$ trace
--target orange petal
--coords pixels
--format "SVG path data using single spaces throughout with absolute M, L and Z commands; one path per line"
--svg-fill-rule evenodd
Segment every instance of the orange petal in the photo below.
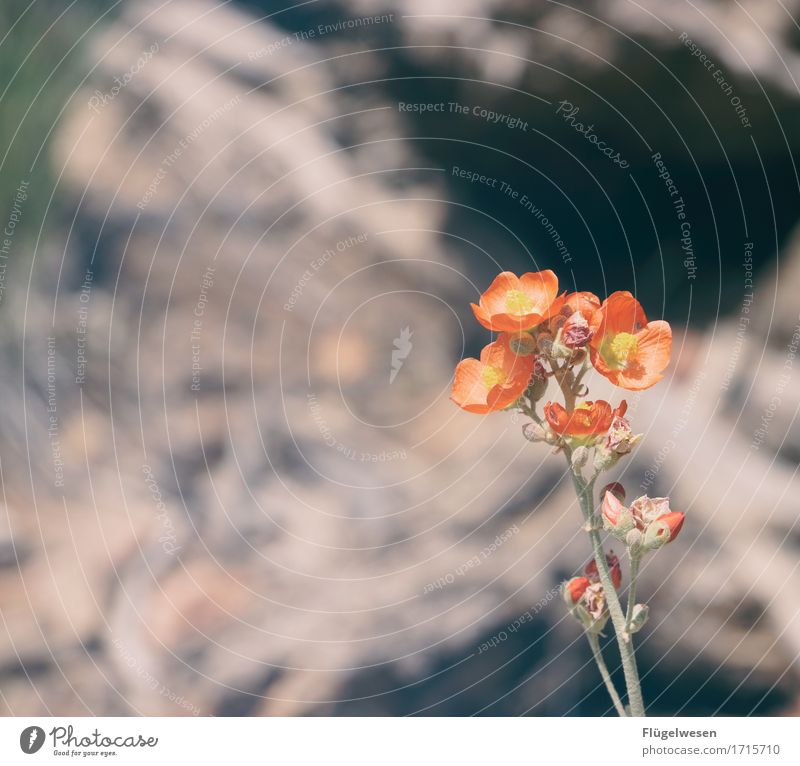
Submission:
M 490 410 L 486 402 L 486 389 L 481 376 L 484 366 L 481 362 L 472 358 L 468 358 L 461 361 L 456 367 L 450 399 L 464 410 L 479 414 L 484 414 Z
M 480 306 L 490 315 L 505 313 L 507 311 L 506 302 L 507 292 L 520 289 L 520 281 L 518 277 L 511 272 L 501 272 L 493 281 L 490 286 L 483 294 L 480 299 Z
M 613 335 L 623 332 L 635 334 L 647 324 L 646 316 L 639 302 L 627 291 L 617 291 L 607 298 L 603 303 L 600 308 L 595 311 L 590 322 L 590 326 L 594 333 L 592 340 L 593 347 L 599 348 L 605 335 Z
M 554 432 L 561 434 L 567 425 L 569 420 L 568 414 L 563 406 L 558 403 L 546 402 L 543 409 L 546 420 Z
M 629 390 L 643 390 L 652 386 L 664 377 L 662 373 L 669 364 L 671 354 L 672 336 L 671 327 L 667 322 L 659 320 L 648 323 L 646 328 L 637 334 L 638 345 L 635 355 L 630 359 L 626 368 L 619 371 L 618 385 Z
M 529 272 L 522 275 L 519 280 L 520 288 L 532 301 L 535 308 L 533 312 L 543 316 L 551 306 L 558 293 L 558 278 L 552 270 L 544 270 L 536 273 Z
M 599 298 L 591 292 L 582 291 L 572 293 L 566 296 L 565 304 L 574 312 L 579 312 L 588 322 L 593 314 L 601 305 Z
M 492 325 L 491 318 L 484 308 L 474 303 L 470 303 L 471 307 L 475 316 L 479 323 L 487 329 L 492 330 L 496 329 Z

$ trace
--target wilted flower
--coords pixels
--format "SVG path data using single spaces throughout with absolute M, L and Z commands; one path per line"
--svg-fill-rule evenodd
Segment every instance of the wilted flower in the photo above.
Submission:
M 624 417 L 616 416 L 612 422 L 605 437 L 599 445 L 595 455 L 594 465 L 599 471 L 606 470 L 614 466 L 622 456 L 631 452 L 634 447 L 642 438 L 642 434 L 633 434 L 629 421 Z
M 577 312 L 567 319 L 561 331 L 561 341 L 563 345 L 570 349 L 584 348 L 592 336 L 592 331 L 586 318 Z
M 600 633 L 609 619 L 609 614 L 602 585 L 598 583 L 591 583 L 587 577 L 574 577 L 564 585 L 564 598 L 572 613 L 582 624 L 589 633 Z
M 565 584 L 564 589 L 564 598 L 568 605 L 573 605 L 582 597 L 586 589 L 591 583 L 587 577 L 574 577 Z
M 603 447 L 610 452 L 620 455 L 628 454 L 633 448 L 642 438 L 642 434 L 633 434 L 629 421 L 625 417 L 618 416 L 614 418 L 603 443 Z

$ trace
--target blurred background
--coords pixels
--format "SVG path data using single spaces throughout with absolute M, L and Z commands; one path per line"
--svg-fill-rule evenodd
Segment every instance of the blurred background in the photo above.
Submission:
M 673 323 L 673 360 L 667 380 L 645 394 L 625 396 L 642 446 L 615 473 L 630 495 L 666 495 L 688 516 L 680 541 L 645 560 L 640 591 L 653 610 L 638 647 L 648 711 L 668 715 L 793 715 L 798 713 L 800 374 L 795 356 L 800 340 L 800 185 L 796 158 L 800 139 L 800 4 L 795 0 L 572 0 L 313 0 L 303 3 L 191 0 L 5 0 L 0 11 L 0 310 L 2 357 L 0 368 L 0 710 L 5 715 L 603 715 L 612 713 L 582 637 L 558 597 L 559 584 L 584 566 L 589 548 L 562 458 L 522 439 L 520 416 L 469 416 L 448 401 L 453 366 L 490 340 L 468 309 L 498 271 L 556 270 L 564 290 L 634 291 L 650 316 Z M 617 402 L 621 395 L 594 378 L 592 393 Z

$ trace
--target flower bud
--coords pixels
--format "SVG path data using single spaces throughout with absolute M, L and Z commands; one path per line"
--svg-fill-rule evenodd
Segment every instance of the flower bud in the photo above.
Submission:
M 643 533 L 638 528 L 632 528 L 625 536 L 624 542 L 634 553 L 642 544 L 644 537 Z
M 542 426 L 534 422 L 530 422 L 523 425 L 522 431 L 524 438 L 531 442 L 547 441 L 547 432 Z
M 548 356 L 552 350 L 553 342 L 552 334 L 543 332 L 538 335 L 537 342 L 538 349 L 543 355 Z
M 644 604 L 638 603 L 634 605 L 632 612 L 632 616 L 629 628 L 629 633 L 636 633 L 645 625 L 649 617 L 649 607 Z
M 566 346 L 563 341 L 563 331 L 559 329 L 556 334 L 550 346 L 549 353 L 550 356 L 555 359 L 569 359 L 572 355 L 572 349 Z
M 565 584 L 563 590 L 564 599 L 570 607 L 577 603 L 591 583 L 587 577 L 574 577 Z
M 603 519 L 604 527 L 609 530 L 620 540 L 624 540 L 625 536 L 635 525 L 634 519 L 628 508 L 626 508 L 612 492 L 608 491 L 604 495 L 601 508 L 601 512 Z
M 601 497 L 605 495 L 606 492 L 610 492 L 621 502 L 625 500 L 626 494 L 624 487 L 620 482 L 612 482 L 603 487 L 600 493 Z
M 685 515 L 680 512 L 670 512 L 661 516 L 647 526 L 644 535 L 643 545 L 646 550 L 654 550 L 662 546 L 675 539 L 681 530 Z
M 572 453 L 572 467 L 577 470 L 586 465 L 589 457 L 589 449 L 585 446 L 582 445 L 575 448 Z
M 534 373 L 532 376 L 527 388 L 526 393 L 532 403 L 534 403 L 541 399 L 546 392 L 548 383 L 546 377 L 541 377 L 536 374 L 536 363 L 534 366 Z
M 521 332 L 513 335 L 509 341 L 509 346 L 513 352 L 519 356 L 528 356 L 534 353 L 536 349 L 536 340 L 529 332 Z

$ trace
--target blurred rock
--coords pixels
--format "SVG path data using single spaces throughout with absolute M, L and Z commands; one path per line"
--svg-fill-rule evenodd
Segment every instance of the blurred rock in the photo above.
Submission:
M 602 82 L 641 39 L 654 40 L 676 57 L 678 20 L 658 3 L 586 3 L 586 14 L 546 4 L 498 2 L 398 4 L 349 0 L 294 24 L 392 12 L 398 19 L 359 33 L 279 46 L 290 30 L 229 4 L 136 2 L 97 40 L 95 84 L 104 92 L 151 45 L 158 50 L 115 97 L 96 112 L 76 98 L 58 130 L 59 161 L 76 219 L 63 248 L 53 246 L 35 276 L 35 309 L 16 298 L 26 353 L 23 380 L 6 373 L 10 419 L 2 425 L 7 523 L 0 528 L 0 571 L 4 620 L 0 641 L 3 712 L 17 714 L 598 714 L 609 709 L 582 640 L 556 595 L 560 581 L 581 568 L 589 552 L 562 460 L 521 439 L 517 417 L 475 418 L 448 402 L 451 368 L 477 338 L 466 303 L 480 292 L 487 253 L 460 233 L 443 174 L 448 156 L 427 154 L 411 139 L 391 93 L 351 87 L 354 78 L 392 76 L 397 56 L 410 56 L 419 71 L 450 71 L 503 83 L 492 108 L 505 110 L 535 78 L 539 95 L 572 98 L 541 73 L 555 60 L 581 92 L 583 77 Z M 795 697 L 800 630 L 789 587 L 796 577 L 795 462 L 775 460 L 785 440 L 750 449 L 751 434 L 785 351 L 771 344 L 755 368 L 748 361 L 775 327 L 766 319 L 748 329 L 747 346 L 730 379 L 735 400 L 719 391 L 735 343 L 737 316 L 703 334 L 675 330 L 676 375 L 645 397 L 629 397 L 644 443 L 619 477 L 632 497 L 646 472 L 649 494 L 668 493 L 689 515 L 681 541 L 647 560 L 640 593 L 651 594 L 651 618 L 640 642 L 646 692 L 655 713 L 775 712 Z M 758 40 L 749 40 L 746 59 L 783 92 L 786 78 L 759 57 Z M 536 68 L 526 63 L 532 45 L 521 29 L 501 30 L 499 16 L 538 27 Z M 354 49 L 369 51 L 371 35 L 418 49 L 348 56 Z M 48 398 L 54 396 L 64 485 L 56 472 Z M 415 18 L 416 13 L 486 17 L 478 24 Z M 479 226 L 480 211 L 458 203 L 464 225 Z M 408 327 L 411 345 L 399 366 L 391 359 Z M 652 62 L 641 82 L 658 88 L 660 63 Z M 791 308 L 780 313 L 780 337 L 791 337 Z M 649 10 L 664 13 L 673 30 L 645 21 Z M 632 36 L 624 46 L 602 23 L 614 23 Z M 87 336 L 85 371 L 79 367 L 81 321 Z M 696 33 L 721 58 L 718 35 Z M 766 279 L 758 310 L 765 310 L 774 289 Z M 56 387 L 48 389 L 48 358 L 54 359 Z M 484 58 L 474 48 L 499 48 L 503 55 Z M 771 19 L 776 37 L 787 24 Z

